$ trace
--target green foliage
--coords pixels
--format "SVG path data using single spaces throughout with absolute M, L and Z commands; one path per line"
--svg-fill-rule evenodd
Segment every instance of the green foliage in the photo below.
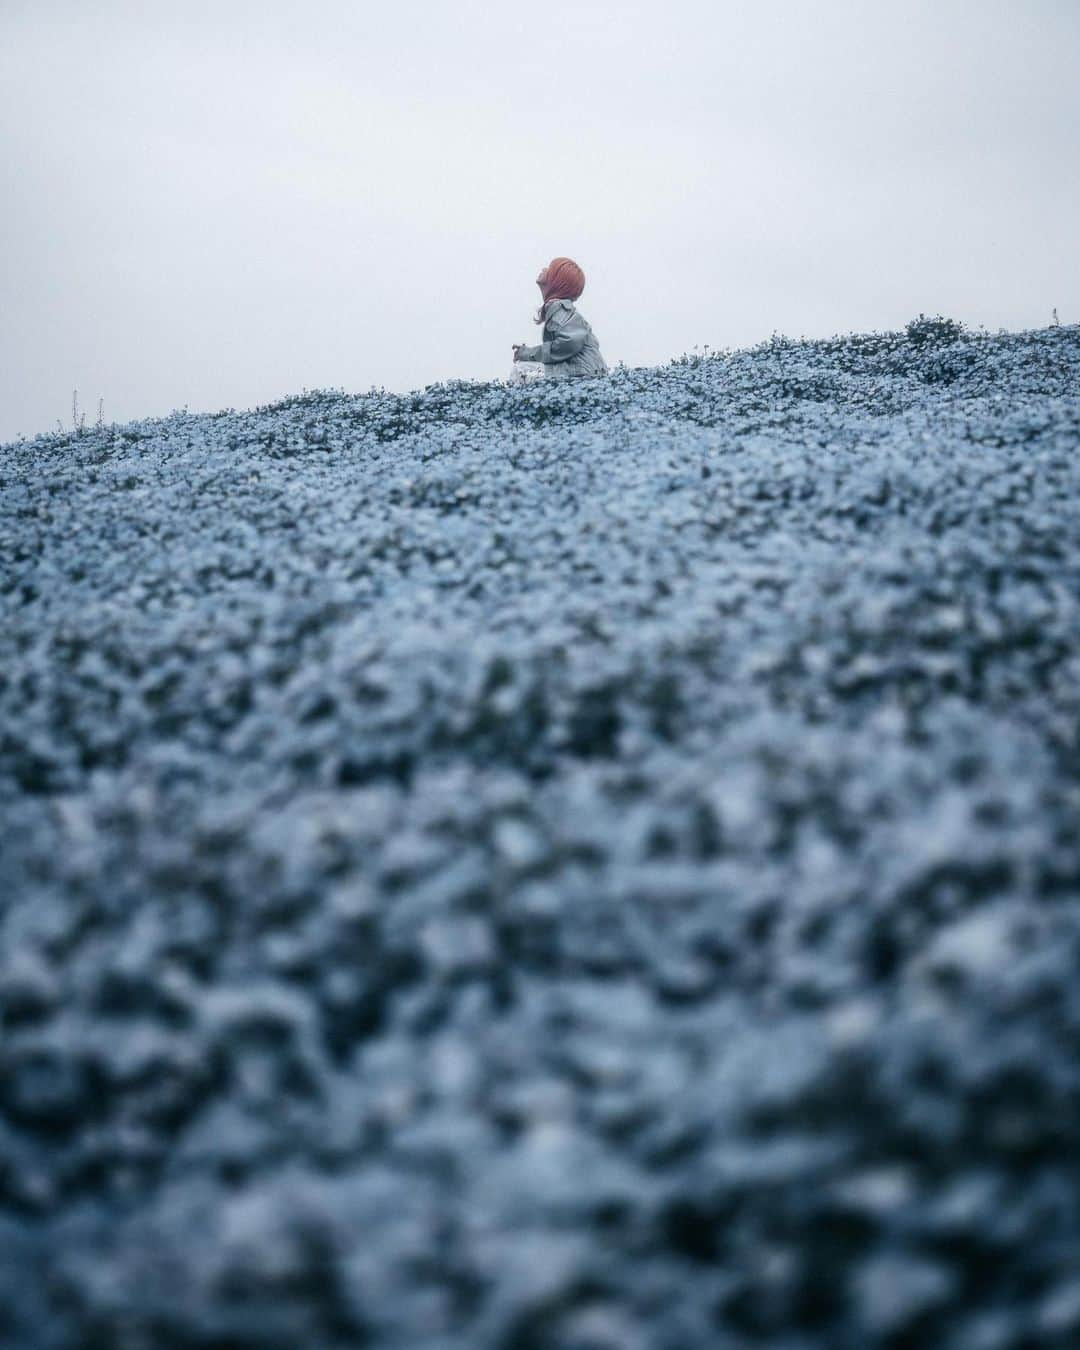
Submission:
M 964 332 L 961 322 L 940 315 L 930 317 L 921 313 L 905 325 L 905 333 L 909 342 L 917 348 L 948 345 L 960 340 Z

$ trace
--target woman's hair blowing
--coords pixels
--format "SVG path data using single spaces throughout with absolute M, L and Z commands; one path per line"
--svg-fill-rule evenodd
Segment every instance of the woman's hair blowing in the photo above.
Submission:
M 568 299 L 575 300 L 582 294 L 585 283 L 585 275 L 581 268 L 571 259 L 564 257 L 555 257 L 546 270 L 546 280 L 541 288 L 543 300 L 535 322 L 539 324 L 544 321 L 544 308 L 550 301 L 558 299 Z

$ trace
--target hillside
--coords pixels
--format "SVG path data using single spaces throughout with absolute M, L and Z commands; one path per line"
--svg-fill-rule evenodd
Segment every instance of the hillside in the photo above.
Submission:
M 167 418 L 4 445 L 0 459 L 0 1343 L 37 1350 L 439 1346 L 446 1350 L 685 1350 L 700 1346 L 1066 1347 L 1080 1331 L 1080 436 L 1080 327 L 987 336 L 924 320 L 901 333 L 772 343 L 572 385 L 440 384 L 410 395 L 315 392 L 249 412 Z

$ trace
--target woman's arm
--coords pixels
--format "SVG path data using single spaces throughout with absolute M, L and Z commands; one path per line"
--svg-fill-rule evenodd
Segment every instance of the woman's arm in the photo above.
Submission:
M 544 329 L 546 340 L 538 346 L 519 348 L 516 359 L 520 361 L 535 361 L 552 364 L 567 360 L 581 351 L 586 341 L 587 329 L 584 321 L 577 312 L 562 309 L 547 322 Z
M 545 336 L 550 335 L 550 339 L 543 342 L 541 348 L 543 354 L 540 359 L 546 364 L 562 362 L 571 358 L 581 351 L 584 346 L 588 331 L 584 321 L 576 311 L 562 310 L 545 329 Z

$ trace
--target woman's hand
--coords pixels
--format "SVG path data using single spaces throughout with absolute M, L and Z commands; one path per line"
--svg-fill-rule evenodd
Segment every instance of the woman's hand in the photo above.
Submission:
M 513 362 L 518 362 L 518 354 L 520 350 L 525 344 L 512 344 L 513 356 Z

